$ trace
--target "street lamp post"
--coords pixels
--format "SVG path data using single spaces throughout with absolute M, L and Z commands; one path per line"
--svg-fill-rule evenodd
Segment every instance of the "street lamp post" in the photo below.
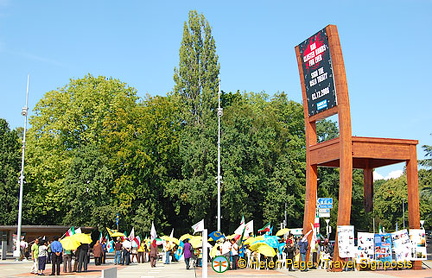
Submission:
M 221 171 L 221 161 L 220 163 L 221 155 L 220 141 L 221 135 L 221 118 L 223 115 L 223 108 L 221 108 L 221 102 L 220 98 L 221 92 L 219 86 L 218 97 L 218 107 L 217 111 L 218 121 L 218 130 L 217 151 L 217 195 L 218 193 L 217 200 L 217 230 L 221 232 L 221 184 L 222 180 Z
M 20 182 L 19 197 L 18 220 L 17 233 L 16 244 L 16 248 L 13 255 L 16 259 L 20 258 L 20 249 L 21 237 L 22 215 L 23 192 L 24 176 L 25 151 L 26 141 L 27 120 L 28 118 L 28 105 L 29 83 L 29 75 L 27 79 L 26 98 L 26 105 L 22 108 L 21 115 L 25 117 L 22 144 L 22 153 L 21 168 L 20 179 L 19 177 Z

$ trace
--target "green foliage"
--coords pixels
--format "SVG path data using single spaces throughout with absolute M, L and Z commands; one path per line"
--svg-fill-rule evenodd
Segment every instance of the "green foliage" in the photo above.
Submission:
M 89 224 L 96 225 L 92 213 L 97 210 L 102 211 L 107 204 L 98 201 L 90 202 L 84 197 L 90 195 L 82 192 L 88 180 L 92 182 L 91 187 L 95 189 L 103 182 L 110 180 L 114 184 L 112 193 L 116 193 L 116 188 L 120 184 L 126 188 L 119 194 L 115 200 L 110 199 L 106 202 L 111 205 L 115 204 L 121 210 L 130 207 L 132 196 L 127 184 L 122 181 L 129 180 L 123 171 L 119 171 L 124 165 L 124 145 L 128 146 L 125 140 L 132 137 L 135 125 L 133 115 L 137 99 L 135 90 L 114 79 L 89 75 L 81 79 L 72 80 L 67 86 L 47 93 L 37 104 L 35 108 L 35 115 L 30 120 L 32 127 L 29 131 L 28 141 L 29 187 L 27 193 L 28 197 L 26 221 L 31 223 L 48 224 L 68 222 L 77 225 Z M 91 191 L 100 198 L 99 194 L 105 194 L 107 190 L 100 189 Z M 69 203 L 70 198 L 74 198 L 72 213 Z M 97 166 L 105 166 L 104 170 L 94 171 Z M 84 209 L 80 215 L 76 215 L 76 210 Z M 67 214 L 75 214 L 75 219 Z
M 377 227 L 380 223 L 387 231 L 394 230 L 397 222 L 399 227 L 403 227 L 403 202 L 405 202 L 405 223 L 407 223 L 407 187 L 406 176 L 404 175 L 398 178 L 387 180 L 381 183 L 376 183 L 374 191 L 374 215 Z
M 421 219 L 425 221 L 425 229 L 431 229 L 432 225 L 432 168 L 430 169 L 419 169 L 419 180 L 420 202 L 420 207 Z
M 432 146 L 428 145 L 424 145 L 422 146 L 425 152 L 426 152 L 425 156 L 431 158 L 427 158 L 423 160 L 421 160 L 419 161 L 420 165 L 427 167 L 432 169 Z
M 218 57 L 216 53 L 216 44 L 211 32 L 211 28 L 208 22 L 202 14 L 199 14 L 195 11 L 190 11 L 188 21 L 184 23 L 183 35 L 179 53 L 180 58 L 179 67 L 175 69 L 174 80 L 175 82 L 174 93 L 182 95 L 182 99 L 185 119 L 187 123 L 197 125 L 209 125 L 208 119 L 214 117 L 214 113 L 217 103 L 217 93 L 219 89 L 219 78 L 218 80 L 220 66 L 218 62 Z
M 19 179 L 20 173 L 20 165 L 21 145 L 19 139 L 17 130 L 10 130 L 9 125 L 6 120 L 0 118 L 0 202 L 2 206 L 3 213 L 0 214 L 0 223 L 3 225 L 9 225 L 16 224 L 16 221 L 18 213 Z
M 179 97 L 182 109 L 180 115 L 184 125 L 180 132 L 179 141 L 179 156 L 181 160 L 181 170 L 177 178 L 171 181 L 167 189 L 168 196 L 172 199 L 173 208 L 177 214 L 184 213 L 191 222 L 196 222 L 206 217 L 210 207 L 214 207 L 214 190 L 216 171 L 216 147 L 217 118 L 216 113 L 219 84 L 219 65 L 215 42 L 211 32 L 211 28 L 204 16 L 199 14 L 195 11 L 190 11 L 188 20 L 184 25 L 183 36 L 179 53 L 179 68 L 175 70 L 174 79 L 175 83 L 174 95 Z

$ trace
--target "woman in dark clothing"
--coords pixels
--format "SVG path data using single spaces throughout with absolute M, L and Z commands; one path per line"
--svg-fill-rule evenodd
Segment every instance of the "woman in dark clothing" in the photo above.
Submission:
M 103 254 L 103 248 L 99 241 L 98 239 L 93 247 L 93 252 L 95 261 L 95 265 L 101 265 L 102 259 L 101 261 Z
M 295 271 L 293 268 L 294 263 L 294 259 L 296 248 L 294 239 L 292 234 L 290 233 L 287 240 L 286 241 L 285 251 L 287 255 L 287 262 L 289 270 L 290 271 Z
M 88 259 L 89 244 L 81 244 L 78 248 L 79 251 L 78 266 L 77 272 L 86 271 L 87 271 Z
M 158 250 L 156 242 L 156 240 L 153 240 L 150 246 L 150 261 L 151 267 L 156 267 L 156 263 L 158 254 Z

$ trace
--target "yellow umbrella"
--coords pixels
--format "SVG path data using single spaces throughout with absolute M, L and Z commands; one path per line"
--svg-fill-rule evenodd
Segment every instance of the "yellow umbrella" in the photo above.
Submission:
M 161 239 L 163 239 L 163 240 L 176 243 L 178 246 L 180 241 L 178 240 L 180 239 L 178 239 L 174 237 L 166 236 L 162 236 Z
M 80 242 L 85 244 L 89 244 L 93 242 L 92 241 L 90 234 L 78 233 L 76 234 L 70 236 L 70 237 Z
M 110 233 L 110 237 L 114 238 L 115 237 L 125 237 L 127 236 L 123 233 L 119 232 L 115 232 L 111 234 Z
M 255 237 L 250 237 L 244 241 L 243 244 L 245 245 L 249 245 L 253 244 L 256 240 Z
M 189 239 L 191 240 L 189 242 L 192 246 L 194 248 L 202 247 L 202 237 L 200 236 L 193 236 L 193 237 Z
M 259 242 L 254 244 L 253 244 L 250 246 L 249 247 L 250 250 L 255 251 L 268 257 L 272 257 L 276 255 L 276 251 L 271 247 L 267 244 L 263 242 Z
M 256 237 L 249 237 L 248 240 L 247 238 L 243 244 L 246 245 L 248 245 L 246 244 L 250 245 L 257 241 L 263 240 L 266 238 L 263 236 L 258 236 Z
M 69 236 L 60 240 L 60 242 L 62 245 L 63 249 L 68 250 L 76 250 L 81 244 L 80 242 L 70 236 Z
M 185 239 L 189 238 L 189 239 L 193 237 L 193 236 L 189 234 L 185 234 L 183 235 L 178 239 L 181 241 L 185 240 Z
M 280 230 L 276 233 L 276 236 L 280 236 L 284 235 L 290 231 L 290 229 L 286 228 L 284 228 Z
M 110 229 L 107 227 L 106 226 L 107 232 L 108 230 L 109 235 L 111 238 L 118 237 L 125 237 L 127 236 L 123 233 L 119 232 L 116 230 Z

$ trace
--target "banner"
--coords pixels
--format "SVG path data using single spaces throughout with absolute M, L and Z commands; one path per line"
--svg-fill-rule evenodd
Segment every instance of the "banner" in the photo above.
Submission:
M 362 232 L 358 232 L 358 244 L 357 257 L 356 255 L 357 262 L 361 262 L 365 260 L 370 261 L 374 259 L 374 233 Z
M 338 244 L 339 252 L 339 256 L 342 258 L 351 258 L 355 256 L 354 235 L 354 226 L 337 226 Z
M 395 260 L 399 262 L 400 261 L 408 261 L 412 260 L 411 249 L 412 251 L 412 245 L 409 237 L 408 232 L 406 229 L 394 232 L 391 234 L 392 238 L 393 248 L 395 255 Z
M 425 230 L 423 229 L 410 229 L 409 232 L 410 239 L 412 243 L 412 259 L 415 260 L 427 260 L 426 241 Z
M 304 83 L 307 97 L 308 111 L 309 116 L 314 115 L 333 107 L 337 105 L 337 101 L 333 76 L 333 71 L 328 39 L 325 27 L 324 28 L 311 37 L 304 41 L 299 45 L 299 49 L 302 59 L 302 63 Z
M 376 234 L 374 235 L 375 255 L 375 260 L 384 262 L 387 261 L 392 261 L 392 251 L 391 244 L 392 246 L 391 240 L 392 236 L 388 233 L 384 233 L 380 234 Z

